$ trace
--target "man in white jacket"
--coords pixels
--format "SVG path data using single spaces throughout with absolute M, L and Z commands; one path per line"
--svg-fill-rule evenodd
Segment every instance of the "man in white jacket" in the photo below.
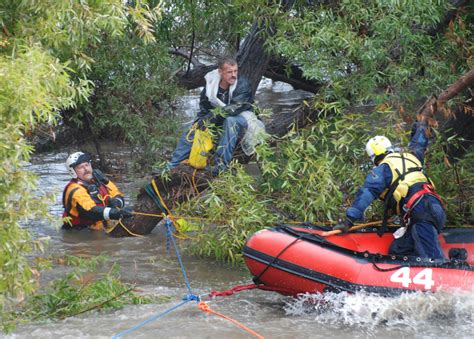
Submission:
M 253 98 L 252 89 L 249 81 L 243 77 L 238 77 L 238 66 L 236 60 L 231 58 L 224 58 L 218 61 L 218 69 L 212 71 L 205 75 L 206 85 L 200 96 L 200 110 L 195 121 L 200 129 L 205 126 L 222 127 L 216 151 L 215 165 L 213 168 L 214 175 L 226 169 L 231 160 L 238 141 L 248 127 L 247 121 L 245 117 L 240 114 L 243 112 L 252 110 Z M 189 158 L 194 134 L 193 131 L 185 131 L 179 141 L 170 161 L 167 166 L 169 170 L 175 167 L 181 162 Z M 215 114 L 215 109 L 219 107 L 222 111 L 222 114 Z

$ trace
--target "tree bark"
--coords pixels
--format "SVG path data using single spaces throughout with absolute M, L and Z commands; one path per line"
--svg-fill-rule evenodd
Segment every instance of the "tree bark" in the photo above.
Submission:
M 304 77 L 303 72 L 298 66 L 292 65 L 288 67 L 288 63 L 276 57 L 270 57 L 266 68 L 262 74 L 264 76 L 275 81 L 281 81 L 292 85 L 294 89 L 304 90 L 313 93 L 317 93 L 321 87 L 322 84 Z M 194 68 L 190 70 L 189 74 L 183 71 L 177 73 L 176 78 L 180 86 L 186 89 L 194 89 L 205 85 L 204 75 L 218 66 L 216 65 L 211 65 L 197 64 Z M 253 72 L 251 67 L 245 67 L 246 63 L 239 67 L 239 73 L 244 75 L 249 72 Z M 188 55 L 186 54 L 172 53 L 184 57 Z M 258 88 L 257 80 L 250 80 L 253 84 L 255 83 Z M 244 72 L 244 67 L 248 69 L 248 70 Z M 287 72 L 288 68 L 290 72 Z
M 265 50 L 264 44 L 265 40 L 263 35 L 266 28 L 264 23 L 263 27 L 257 23 L 254 23 L 251 32 L 244 41 L 242 46 L 239 51 L 237 58 L 239 66 L 239 76 L 244 76 L 249 80 L 252 86 L 252 92 L 255 93 L 263 74 L 267 68 L 270 59 L 270 55 Z
M 444 131 L 446 137 L 457 136 L 461 139 L 456 143 L 448 145 L 446 152 L 451 162 L 455 162 L 464 156 L 464 155 L 474 143 L 474 98 L 473 94 L 474 86 L 471 86 L 468 98 L 463 103 L 458 105 L 456 110 L 453 113 L 451 117 L 441 125 L 440 130 Z
M 307 91 L 312 93 L 316 93 L 321 89 L 322 84 L 306 78 L 304 77 L 303 72 L 298 66 L 294 65 L 288 66 L 289 62 L 285 61 L 284 59 L 280 59 L 273 57 L 270 60 L 267 68 L 263 74 L 266 77 L 271 79 L 275 81 L 281 81 L 292 85 L 294 89 L 299 89 Z
M 448 118 L 449 111 L 445 109 L 445 103 L 456 96 L 467 88 L 474 84 L 474 67 L 462 76 L 455 82 L 437 96 L 433 96 L 425 102 L 423 106 L 419 110 L 416 118 L 420 121 L 424 121 L 428 122 L 430 126 L 436 126 L 437 124 L 435 119 L 435 115 L 442 113 Z

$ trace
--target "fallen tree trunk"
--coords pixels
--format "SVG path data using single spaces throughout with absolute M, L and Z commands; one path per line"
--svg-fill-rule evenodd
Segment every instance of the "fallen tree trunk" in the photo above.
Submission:
M 211 174 L 205 171 L 196 171 L 187 165 L 180 165 L 171 172 L 169 180 L 158 177 L 154 178 L 158 191 L 167 207 L 172 210 L 175 205 L 194 195 L 199 194 L 209 186 L 209 182 L 212 178 Z M 291 112 L 278 114 L 264 121 L 268 133 L 277 136 L 283 136 L 294 126 L 301 128 L 315 116 L 316 112 L 305 106 L 301 106 Z M 453 98 L 474 84 L 474 71 L 471 70 L 444 91 L 437 97 L 433 96 L 418 110 L 418 118 L 422 120 L 433 119 L 434 114 L 438 113 L 447 101 Z M 472 146 L 474 120 L 472 112 L 472 93 L 457 116 L 460 121 L 451 118 L 443 127 L 453 127 L 455 132 L 466 139 Z M 149 234 L 163 217 L 151 217 L 143 215 L 136 215 L 135 217 L 125 222 L 126 227 L 134 233 L 139 234 Z M 143 188 L 139 193 L 135 208 L 137 212 L 156 214 L 168 213 L 159 208 L 147 191 Z M 130 235 L 125 229 L 117 227 L 110 235 L 121 237 Z
M 209 172 L 202 170 L 195 170 L 187 164 L 183 164 L 170 171 L 168 179 L 156 175 L 153 179 L 165 205 L 171 210 L 178 204 L 204 191 L 209 186 L 209 182 L 213 177 Z M 136 203 L 134 209 L 136 212 L 156 215 L 154 216 L 137 214 L 131 219 L 121 220 L 125 227 L 117 226 L 109 235 L 116 237 L 131 236 L 130 232 L 141 235 L 149 234 L 154 228 L 163 218 L 161 214 L 168 214 L 168 212 L 159 207 L 155 201 L 150 195 L 145 188 L 142 188 L 138 194 Z M 282 113 L 275 115 L 264 121 L 268 133 L 275 136 L 283 136 L 294 126 L 301 128 L 315 113 L 305 106 L 302 106 L 290 113 Z M 234 158 L 247 160 L 250 159 L 237 150 Z
M 474 84 L 474 68 L 468 71 L 455 82 L 437 96 L 434 95 L 424 103 L 422 107 L 418 110 L 417 117 L 418 120 L 427 122 L 432 128 L 437 126 L 436 116 L 440 117 L 441 115 L 447 118 L 451 118 L 451 111 L 446 109 L 445 103 L 450 100 Z

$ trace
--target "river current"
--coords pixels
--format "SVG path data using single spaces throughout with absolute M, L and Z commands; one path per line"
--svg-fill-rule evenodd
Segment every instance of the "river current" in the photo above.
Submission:
M 218 297 L 208 302 L 211 308 L 236 320 L 267 338 L 323 338 L 328 337 L 351 338 L 444 338 L 448 337 L 467 338 L 472 336 L 474 321 L 474 295 L 465 293 L 451 294 L 440 293 L 432 294 L 413 293 L 393 298 L 385 298 L 362 293 L 346 294 L 305 295 L 296 299 L 282 296 L 276 293 L 257 290 L 251 290 L 224 297 Z M 101 254 L 107 256 L 109 263 L 115 262 L 120 265 L 122 280 L 136 284 L 138 288 L 147 294 L 171 297 L 171 301 L 163 304 L 133 305 L 114 311 L 93 311 L 61 321 L 35 323 L 21 326 L 7 338 L 104 338 L 111 337 L 169 309 L 182 302 L 182 297 L 188 293 L 177 258 L 173 252 L 167 253 L 166 242 L 163 227 L 158 227 L 148 236 L 141 238 L 110 238 L 105 235 L 86 231 L 80 232 L 63 232 L 53 225 L 44 221 L 36 221 L 27 225 L 34 238 L 50 237 L 46 255 L 74 255 L 86 257 Z M 254 337 L 230 322 L 199 310 L 195 302 L 190 302 L 164 316 L 141 327 L 126 336 L 132 338 L 250 338 Z M 212 290 L 221 291 L 239 285 L 251 283 L 251 277 L 246 269 L 233 267 L 201 258 L 183 255 L 183 261 L 193 294 L 205 296 Z M 50 212 L 59 218 L 62 214 L 61 197 L 62 189 L 70 178 L 64 167 L 65 157 L 74 149 L 65 149 L 59 152 L 35 155 L 28 168 L 38 175 L 40 184 L 44 191 L 55 195 L 55 200 L 50 207 Z M 278 111 L 290 110 L 309 94 L 299 91 L 293 91 L 288 85 L 264 81 L 259 88 L 257 99 L 260 105 Z M 131 174 L 119 169 L 115 181 L 132 204 L 135 193 L 147 178 L 138 179 Z M 197 108 L 199 91 L 193 91 L 181 98 L 179 108 L 185 116 L 191 117 Z M 64 268 L 57 267 L 42 276 L 43 285 L 64 273 Z M 126 157 L 128 150 L 119 151 Z

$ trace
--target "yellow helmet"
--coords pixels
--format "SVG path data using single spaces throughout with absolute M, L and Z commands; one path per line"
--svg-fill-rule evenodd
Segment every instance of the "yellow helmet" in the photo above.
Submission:
M 366 152 L 373 162 L 377 156 L 390 152 L 393 152 L 393 148 L 391 143 L 389 139 L 384 136 L 375 136 L 368 141 L 366 145 Z

